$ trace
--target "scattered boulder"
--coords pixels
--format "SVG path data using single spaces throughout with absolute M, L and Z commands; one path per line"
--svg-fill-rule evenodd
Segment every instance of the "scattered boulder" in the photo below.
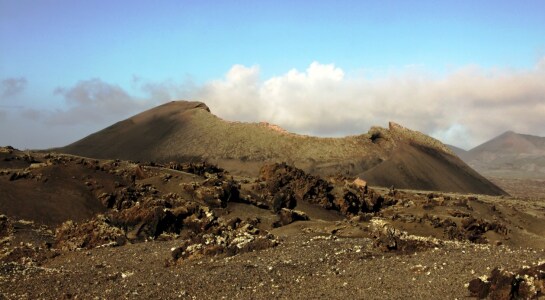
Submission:
M 342 197 L 336 197 L 334 201 L 335 207 L 342 213 L 346 215 L 355 215 L 359 212 L 365 210 L 366 206 L 365 201 L 362 201 L 361 193 L 352 189 L 348 188 L 344 188 L 342 192 Z
M 364 190 L 364 192 L 367 192 L 367 182 L 362 179 L 358 177 L 353 181 L 353 185 L 354 185 L 358 188 Z
M 357 180 L 353 182 L 345 185 L 343 189 L 339 192 L 339 188 L 334 189 L 335 198 L 334 199 L 335 208 L 345 215 L 356 215 L 360 213 L 372 213 L 377 212 L 385 206 L 394 204 L 396 201 L 385 203 L 385 199 L 379 194 L 368 188 L 360 183 L 355 183 Z
M 292 197 L 295 201 L 306 201 L 310 203 L 316 204 L 328 209 L 334 208 L 333 201 L 333 197 L 329 192 L 333 189 L 326 181 L 316 176 L 309 175 L 300 169 L 290 166 L 284 163 L 265 164 L 260 170 L 259 180 L 265 184 L 257 184 L 255 189 L 261 191 L 264 196 L 270 200 L 266 202 L 276 202 L 277 205 L 270 205 L 277 211 L 282 208 L 294 208 Z M 279 201 L 279 199 L 273 200 L 275 196 L 279 192 L 284 194 L 283 201 Z
M 181 171 L 201 176 L 205 176 L 207 174 L 223 174 L 225 171 L 217 166 L 206 162 L 192 163 L 194 162 L 186 163 L 170 162 L 167 167 L 173 170 Z
M 134 174 L 135 178 L 141 180 L 147 178 L 147 177 L 144 170 L 143 169 L 140 165 L 136 165 L 136 167 L 134 169 Z
M 279 242 L 273 235 L 261 232 L 251 224 L 236 218 L 234 221 L 223 222 L 211 230 L 199 233 L 190 239 L 185 239 L 180 246 L 172 249 L 171 255 L 174 262 L 181 260 L 198 258 L 205 256 L 225 255 L 230 256 L 242 253 L 266 249 L 277 246 Z
M 366 182 L 360 178 L 358 178 L 340 187 L 324 180 L 319 177 L 307 174 L 301 170 L 283 163 L 276 163 L 263 166 L 260 173 L 259 180 L 253 187 L 256 197 L 260 198 L 272 208 L 274 212 L 279 212 L 282 208 L 293 209 L 299 201 L 305 201 L 325 208 L 339 211 L 347 216 L 356 215 L 360 213 L 377 212 L 385 206 L 395 204 L 396 200 L 386 202 L 384 198 L 379 194 L 368 188 Z
M 129 208 L 133 206 L 137 202 L 146 198 L 152 198 L 156 196 L 158 192 L 154 186 L 147 184 L 134 184 L 129 186 L 125 186 L 119 185 L 117 189 L 112 193 L 103 193 L 96 197 L 105 205 L 105 206 L 112 209 L 121 210 Z
M 272 209 L 275 213 L 279 212 L 283 209 L 287 208 L 288 209 L 293 209 L 297 204 L 297 203 L 294 192 L 290 189 L 286 187 L 281 190 L 275 193 L 272 197 Z
M 217 186 L 211 187 L 202 187 L 198 188 L 195 192 L 196 199 L 203 202 L 211 207 L 226 207 L 228 198 L 225 194 L 225 190 Z
M 391 225 L 380 219 L 371 219 L 371 225 L 374 242 L 374 246 L 378 249 L 385 252 L 391 252 L 391 251 L 408 254 L 432 248 L 438 246 L 432 239 L 411 236 L 407 234 L 407 232 L 399 230 L 391 226 Z
M 46 167 L 50 164 L 45 163 L 41 162 L 43 163 L 31 163 L 29 167 L 30 170 L 44 168 L 42 167 Z
M 77 224 L 72 221 L 65 222 L 56 229 L 55 236 L 55 247 L 62 250 L 74 250 L 83 248 L 86 249 L 109 245 L 114 246 L 124 245 L 127 240 L 125 236 L 125 232 L 121 229 L 112 225 L 109 219 L 103 215 L 99 215 L 92 220 L 81 224 Z
M 449 215 L 464 218 L 457 223 L 449 217 L 445 218 L 433 215 L 425 214 L 420 220 L 428 223 L 435 228 L 443 228 L 445 237 L 451 240 L 466 240 L 475 243 L 483 244 L 488 242 L 484 234 L 490 230 L 502 235 L 507 235 L 509 231 L 505 225 L 497 221 L 492 222 L 482 219 L 476 219 L 468 214 L 457 211 L 449 211 Z
M 395 200 L 391 199 L 391 201 L 387 201 L 379 194 L 374 192 L 374 191 L 371 191 L 364 193 L 364 197 L 366 205 L 366 209 L 362 210 L 365 212 L 376 212 L 380 211 L 383 207 L 395 204 Z
M 492 270 L 491 275 L 473 279 L 468 283 L 468 289 L 472 297 L 494 299 L 503 299 L 507 300 L 516 299 L 541 299 L 545 294 L 545 262 L 532 267 L 526 267 L 516 272 L 509 271 L 499 268 Z
M 0 241 L 7 237 L 9 237 L 13 231 L 13 225 L 11 221 L 7 216 L 2 214 L 1 216 L 0 214 Z
M 0 248 L 0 264 L 15 263 L 29 265 L 40 265 L 46 260 L 54 257 L 60 255 L 57 251 L 47 248 L 34 246 L 28 243 L 22 243 L 17 246 L 8 248 Z
M 136 205 L 118 212 L 114 212 L 110 214 L 111 218 L 111 224 L 122 229 L 127 232 L 127 236 L 130 240 L 152 238 L 156 237 L 164 231 L 162 227 L 168 226 L 175 221 L 175 217 L 169 210 L 165 210 L 164 207 L 158 205 L 156 206 L 147 207 L 143 205 Z
M 273 227 L 279 227 L 287 225 L 292 223 L 296 221 L 304 221 L 309 220 L 309 217 L 303 212 L 298 210 L 294 210 L 285 208 L 282 208 L 278 213 L 278 219 L 275 223 L 274 221 Z
M 500 223 L 496 222 L 489 222 L 482 219 L 478 220 L 471 216 L 470 217 L 463 219 L 461 224 L 464 231 L 464 235 L 466 239 L 472 242 L 477 243 L 486 243 L 487 241 L 483 235 L 488 231 L 494 231 L 500 234 L 506 235 L 509 232 L 506 226 Z
M 13 147 L 8 145 L 9 146 L 1 147 L 0 148 L 0 153 L 6 153 L 10 154 L 13 153 L 14 150 L 17 150 Z
M 225 208 L 228 202 L 244 202 L 240 198 L 239 184 L 231 179 L 227 180 L 222 177 L 224 176 L 211 176 L 201 183 L 196 182 L 179 184 L 181 185 L 183 191 L 187 193 L 195 200 L 205 205 L 215 208 Z
M 11 173 L 9 180 L 9 181 L 13 181 L 21 179 L 29 179 L 33 177 L 32 173 L 31 173 L 28 171 L 19 171 Z
M 110 193 L 103 193 L 99 195 L 98 198 L 103 205 L 107 208 L 112 208 L 115 204 L 116 198 L 114 194 Z

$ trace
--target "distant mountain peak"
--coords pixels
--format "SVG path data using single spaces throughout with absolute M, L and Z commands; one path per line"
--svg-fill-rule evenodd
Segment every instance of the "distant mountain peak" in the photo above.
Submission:
M 461 156 L 468 164 L 484 174 L 495 176 L 514 178 L 545 178 L 545 137 L 517 133 L 511 130 L 509 130 L 478 146 L 468 151 L 466 155 Z
M 499 137 L 503 136 L 516 135 L 520 135 L 512 130 L 508 130 L 498 136 Z

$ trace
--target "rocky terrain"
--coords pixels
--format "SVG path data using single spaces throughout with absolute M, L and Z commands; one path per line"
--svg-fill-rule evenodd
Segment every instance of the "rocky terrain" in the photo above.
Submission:
M 313 298 L 364 298 L 368 299 L 403 298 L 416 299 L 478 297 L 504 299 L 544 297 L 545 221 L 545 201 L 514 197 L 384 188 L 370 185 L 361 177 L 344 174 L 317 176 L 287 163 L 268 163 L 261 166 L 256 176 L 243 176 L 230 173 L 211 163 L 147 162 L 89 158 L 51 152 L 25 152 L 3 146 L 0 154 L 0 299 L 143 298 L 187 299 L 220 298 L 291 299 L 296 297 Z
M 370 184 L 379 186 L 496 195 L 505 195 L 504 191 L 480 175 L 464 163 L 444 144 L 421 133 L 413 131 L 391 122 L 388 128 L 374 127 L 364 134 L 342 138 L 320 138 L 293 134 L 267 123 L 245 123 L 224 121 L 212 114 L 207 106 L 200 102 L 173 101 L 149 110 L 115 124 L 67 146 L 53 151 L 89 157 L 109 159 L 113 158 L 145 162 L 153 161 L 157 163 L 203 161 L 220 165 L 232 174 L 253 177 L 257 176 L 263 163 L 275 163 L 286 162 L 311 174 L 327 177 L 341 173 L 346 176 L 365 178 Z

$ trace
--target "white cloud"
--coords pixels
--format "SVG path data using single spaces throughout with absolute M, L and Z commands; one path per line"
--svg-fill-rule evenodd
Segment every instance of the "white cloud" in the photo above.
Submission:
M 62 124 L 66 125 L 87 123 L 93 124 L 119 121 L 120 118 L 125 118 L 150 106 L 144 101 L 139 101 L 130 95 L 123 89 L 119 86 L 107 83 L 97 78 L 93 79 L 80 81 L 74 86 L 70 88 L 56 88 L 55 94 L 62 95 L 65 99 L 67 105 L 65 109 L 60 109 L 47 113 L 46 123 L 55 125 Z
M 157 102 L 146 99 L 140 99 L 132 96 L 119 86 L 105 82 L 99 78 L 80 81 L 72 87 L 55 89 L 54 94 L 64 97 L 65 105 L 59 108 L 52 108 L 48 110 L 38 109 L 31 106 L 4 106 L 10 109 L 8 113 L 0 114 L 0 121 L 10 126 L 0 126 L 0 144 L 10 144 L 19 148 L 43 148 L 63 146 L 82 138 L 92 133 L 158 104 Z
M 69 88 L 60 88 L 55 91 L 66 100 L 63 108 L 41 111 L 24 107 L 0 106 L 9 110 L 0 113 L 0 121 L 10 123 L 20 131 L 0 132 L 0 137 L 17 146 L 37 148 L 64 145 L 136 113 L 173 99 L 199 100 L 205 102 L 215 114 L 227 120 L 256 122 L 265 121 L 279 125 L 292 132 L 324 136 L 339 136 L 364 133 L 372 126 L 386 126 L 390 120 L 438 138 L 444 142 L 468 149 L 507 130 L 545 136 L 545 56 L 534 68 L 527 70 L 497 69 L 485 69 L 475 66 L 468 66 L 454 70 L 442 76 L 432 76 L 421 67 L 409 67 L 372 77 L 361 75 L 349 76 L 338 66 L 313 62 L 304 70 L 292 69 L 279 76 L 262 79 L 259 66 L 234 65 L 222 78 L 198 86 L 190 81 L 178 82 L 171 80 L 156 82 L 135 78 L 133 87 L 144 93 L 137 98 L 119 86 L 96 79 L 84 80 Z M 9 87 L 22 86 L 13 82 Z
M 380 78 L 369 79 L 363 76 L 347 78 L 343 70 L 331 64 L 326 65 L 314 62 L 304 71 L 293 69 L 282 75 L 259 81 L 259 68 L 236 65 L 231 68 L 223 79 L 214 81 L 197 88 L 191 94 L 210 106 L 213 113 L 230 120 L 255 121 L 268 121 L 295 132 L 319 135 L 330 135 L 335 136 L 362 133 L 373 125 L 385 125 L 390 120 L 434 136 L 448 143 L 467 148 L 475 146 L 507 130 L 540 135 L 545 135 L 545 58 L 531 70 L 520 71 L 507 69 L 488 70 L 473 66 L 458 69 L 441 77 L 433 77 L 420 69 L 408 68 Z
M 265 111 L 261 106 L 262 100 L 260 94 L 259 68 L 255 66 L 253 67 L 246 67 L 239 65 L 234 65 L 227 73 L 224 79 L 212 81 L 201 87 L 196 87 L 189 97 L 195 97 L 199 100 L 203 100 L 208 104 L 212 105 L 221 112 L 219 115 L 227 119 L 241 121 L 251 121 L 262 116 Z M 182 98 L 189 98 L 187 96 Z

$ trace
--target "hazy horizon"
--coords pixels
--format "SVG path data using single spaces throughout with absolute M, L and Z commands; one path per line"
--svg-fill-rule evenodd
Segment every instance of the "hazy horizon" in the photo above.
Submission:
M 412 1 L 408 3 L 347 1 L 309 3 L 302 1 L 247 2 L 169 1 L 154 4 L 143 1 L 0 1 L 0 145 L 39 149 L 65 145 L 146 109 L 176 99 L 204 101 L 217 116 L 229 120 L 274 123 L 292 132 L 321 136 L 343 136 L 366 132 L 372 126 L 387 126 L 389 120 L 425 133 L 457 147 L 470 149 L 508 130 L 545 137 L 545 3 L 538 1 L 515 3 L 508 1 L 456 2 Z

